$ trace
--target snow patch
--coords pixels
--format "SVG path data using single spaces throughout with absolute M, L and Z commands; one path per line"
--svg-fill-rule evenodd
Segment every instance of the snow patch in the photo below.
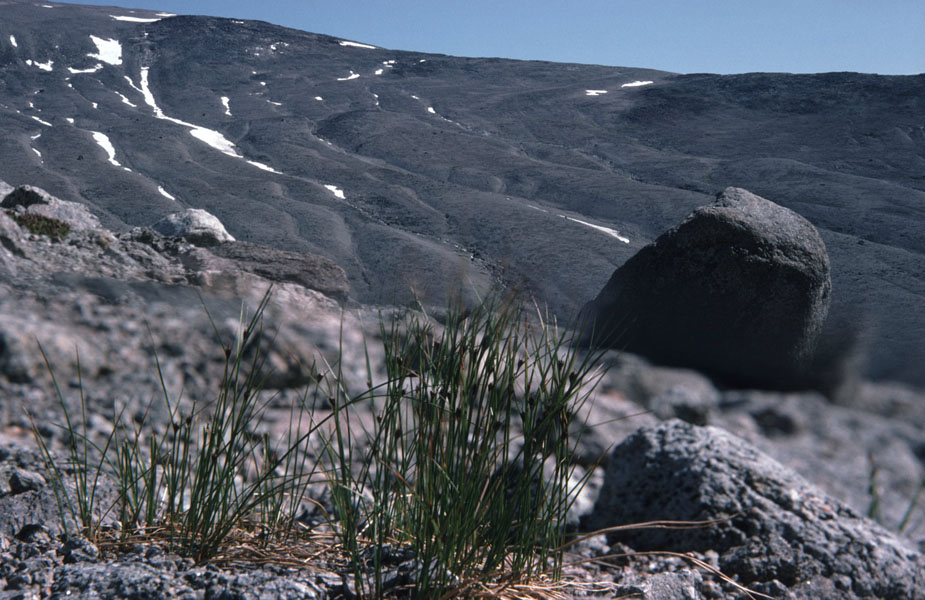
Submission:
M 86 69 L 76 69 L 72 67 L 68 67 L 68 71 L 72 74 L 87 74 L 94 73 L 102 69 L 103 69 L 103 64 L 97 63 L 94 67 Z
M 225 109 L 225 115 L 230 117 L 232 114 L 230 110 L 230 98 L 226 96 L 222 96 L 221 98 L 221 102 Z
M 141 90 L 146 103 L 153 109 L 156 118 L 172 122 L 190 129 L 190 134 L 211 147 L 229 156 L 241 159 L 258 168 L 277 174 L 283 174 L 271 167 L 262 163 L 245 159 L 238 151 L 234 144 L 219 132 L 174 118 L 167 116 L 157 104 L 153 94 L 150 89 L 148 80 L 149 76 L 149 68 L 144 66 L 141 70 Z
M 74 118 L 67 117 L 66 120 L 69 124 L 73 125 L 75 122 Z
M 155 22 L 161 20 L 160 18 L 146 18 L 138 17 L 126 16 L 108 15 L 113 19 L 119 21 L 141 23 L 148 23 Z
M 32 119 L 47 127 L 52 127 L 52 124 L 48 122 L 43 120 L 40 118 L 36 116 L 31 116 Z
M 98 103 L 94 102 L 91 102 L 92 108 L 94 109 L 98 109 Z
M 88 54 L 89 57 L 94 58 L 112 65 L 122 65 L 122 48 L 120 42 L 115 39 L 104 39 L 90 34 L 91 39 L 97 47 L 98 52 Z
M 164 12 L 158 12 L 160 13 L 156 13 L 156 16 L 163 18 L 172 17 L 178 16 L 176 14 Z
M 49 72 L 53 70 L 53 60 L 50 60 L 46 63 L 40 63 L 36 61 L 32 61 L 31 59 L 26 59 L 26 64 L 30 66 L 34 66 L 40 69 L 45 71 L 49 71 Z
M 333 193 L 336 198 L 343 200 L 345 199 L 345 195 L 344 191 L 335 185 L 327 184 L 323 186 Z
M 41 159 L 42 159 L 42 155 L 40 151 L 35 148 L 31 148 L 34 153 Z
M 323 101 L 323 98 L 321 96 L 317 96 L 313 98 L 317 101 Z
M 136 105 L 130 101 L 127 97 L 119 92 L 115 92 L 121 99 L 123 103 L 131 107 L 136 108 L 137 108 L 137 105 Z
M 385 69 L 379 68 L 381 69 L 377 69 L 374 74 L 378 76 L 383 74 L 384 70 Z
M 243 25 L 246 22 L 239 20 L 232 20 L 232 23 L 239 24 Z
M 144 93 L 142 89 L 136 86 L 133 81 L 130 77 L 126 75 L 124 77 L 131 87 L 140 93 Z
M 283 103 L 270 100 L 267 101 L 272 105 L 277 106 L 282 106 L 282 104 Z
M 116 154 L 115 149 L 107 135 L 100 132 L 91 132 L 92 136 L 98 145 L 107 153 L 109 162 L 115 166 L 119 167 L 123 166 L 115 159 Z
M 609 93 L 608 92 L 607 90 L 597 90 L 587 89 L 589 90 L 585 90 L 587 96 L 597 96 L 605 94 Z
M 427 107 L 427 109 L 428 113 L 432 114 L 436 114 L 436 112 L 434 108 L 432 107 Z
M 368 49 L 377 49 L 376 46 L 349 41 L 343 40 L 338 43 L 342 46 L 347 46 Z
M 42 136 L 42 133 L 40 133 L 30 136 L 30 140 L 31 139 L 34 141 L 38 139 Z
M 158 192 L 163 196 L 171 200 L 177 201 L 176 200 L 176 198 L 165 190 L 162 186 L 158 186 Z
M 352 70 L 350 70 L 350 75 L 346 77 L 342 78 L 337 78 L 337 81 L 346 81 L 356 79 L 360 77 L 360 75 L 356 73 Z
M 10 43 L 11 43 L 13 47 L 18 47 L 18 44 L 14 36 L 15 35 L 10 35 L 9 40 L 10 38 Z
M 622 235 L 617 231 L 613 229 L 593 224 L 588 222 L 563 215 L 559 215 L 569 221 L 572 221 L 602 232 L 624 243 L 629 244 L 630 240 Z
M 548 213 L 548 210 L 532 205 L 528 204 L 527 207 L 541 212 Z
M 635 81 L 621 85 L 621 88 L 625 88 L 638 87 L 649 85 L 655 83 L 652 81 Z

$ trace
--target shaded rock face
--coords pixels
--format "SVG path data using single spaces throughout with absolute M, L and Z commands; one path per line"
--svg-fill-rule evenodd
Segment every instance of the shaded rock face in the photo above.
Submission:
M 897 537 L 828 496 L 792 471 L 732 434 L 714 427 L 702 428 L 675 420 L 638 430 L 613 451 L 597 506 L 586 524 L 593 528 L 657 520 L 720 520 L 712 526 L 692 529 L 655 529 L 621 532 L 613 536 L 637 550 L 715 551 L 720 554 L 720 569 L 745 583 L 784 584 L 796 598 L 862 598 L 901 599 L 925 597 L 925 558 Z
M 212 246 L 234 240 L 217 217 L 202 209 L 186 209 L 186 210 L 168 215 L 156 223 L 151 228 L 165 236 L 181 237 L 198 246 Z
M 596 299 L 583 309 L 592 342 L 622 348 L 647 356 L 660 364 L 696 368 L 736 384 L 769 388 L 790 388 L 806 386 L 810 361 L 829 308 L 831 289 L 829 261 L 824 244 L 813 225 L 795 213 L 739 188 L 726 188 L 712 204 L 696 209 L 687 219 L 641 250 L 616 271 Z

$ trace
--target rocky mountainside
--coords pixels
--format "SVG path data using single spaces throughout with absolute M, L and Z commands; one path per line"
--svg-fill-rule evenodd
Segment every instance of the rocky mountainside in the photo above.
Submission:
M 725 186 L 740 186 L 799 213 L 818 228 L 831 258 L 833 293 L 826 336 L 852 340 L 859 364 L 871 377 L 924 384 L 925 336 L 925 269 L 922 224 L 925 213 L 925 76 L 889 77 L 848 73 L 819 74 L 680 75 L 643 69 L 455 57 L 388 50 L 357 42 L 255 22 L 23 0 L 0 0 L 0 178 L 13 185 L 34 184 L 65 200 L 84 203 L 113 232 L 150 224 L 182 208 L 201 208 L 217 216 L 236 240 L 327 257 L 346 271 L 351 297 L 365 303 L 402 303 L 414 294 L 441 306 L 449 290 L 482 291 L 496 283 L 522 288 L 565 318 L 598 294 L 615 268 Z

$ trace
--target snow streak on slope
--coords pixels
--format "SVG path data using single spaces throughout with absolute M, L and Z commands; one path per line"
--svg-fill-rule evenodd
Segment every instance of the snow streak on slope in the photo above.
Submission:
M 176 198 L 165 190 L 162 186 L 158 186 L 158 192 L 163 196 L 169 199 L 176 201 Z
M 277 174 L 283 174 L 269 166 L 255 161 L 247 160 L 237 149 L 234 144 L 219 132 L 177 119 L 166 115 L 157 104 L 148 82 L 149 67 L 142 67 L 140 80 L 141 84 L 140 90 L 144 97 L 145 101 L 153 110 L 156 118 L 169 121 L 182 126 L 189 128 L 191 135 L 215 149 L 229 156 L 242 159 L 254 166 L 263 170 Z
M 91 132 L 92 135 L 97 144 L 107 153 L 109 162 L 115 166 L 122 167 L 122 166 L 115 158 L 116 154 L 115 149 L 107 135 L 100 132 Z
M 36 116 L 31 116 L 31 118 L 43 125 L 47 126 L 48 127 L 52 127 L 52 124 L 48 122 L 43 120 L 40 118 Z
M 569 221 L 572 221 L 602 232 L 617 239 L 622 242 L 627 244 L 631 243 L 629 239 L 619 234 L 619 232 L 613 229 L 593 224 L 588 222 L 563 215 L 559 215 Z
M 122 65 L 122 48 L 120 42 L 114 39 L 104 39 L 90 34 L 91 39 L 97 47 L 98 53 L 89 53 L 87 56 L 94 58 L 112 65 Z
M 609 93 L 606 91 L 608 90 L 595 90 L 590 89 L 586 90 L 586 95 L 589 96 L 597 96 Z
M 361 76 L 352 70 L 350 70 L 350 75 L 346 77 L 341 78 L 337 78 L 337 81 L 347 81 L 359 78 Z
M 103 69 L 103 65 L 99 63 L 93 67 L 86 69 L 76 69 L 72 67 L 68 67 L 68 71 L 72 74 L 87 74 L 94 73 L 102 69 Z
M 10 43 L 11 43 L 13 47 L 18 47 L 18 44 L 14 36 L 15 35 L 10 35 Z
M 145 18 L 128 16 L 124 16 L 108 15 L 113 19 L 119 21 L 131 22 L 140 23 L 148 23 L 155 22 L 161 20 L 160 18 Z
M 53 70 L 53 60 L 49 60 L 48 62 L 44 63 L 40 63 L 36 61 L 32 61 L 31 59 L 26 59 L 26 64 L 30 66 L 34 66 L 42 70 L 49 71 L 49 72 Z
M 621 88 L 635 87 L 639 87 L 649 85 L 655 82 L 652 81 L 635 81 L 621 85 Z
M 221 99 L 222 105 L 224 106 L 225 110 L 225 115 L 229 116 L 233 116 L 230 110 L 230 98 L 226 96 L 222 96 Z
M 327 184 L 323 186 L 333 193 L 337 198 L 342 200 L 346 199 L 344 191 L 335 185 Z
M 115 92 L 121 99 L 123 103 L 131 107 L 136 108 L 137 106 L 133 103 L 124 95 L 119 92 Z
M 347 46 L 368 49 L 377 49 L 376 46 L 369 45 L 355 42 L 342 40 L 338 43 L 342 46 Z

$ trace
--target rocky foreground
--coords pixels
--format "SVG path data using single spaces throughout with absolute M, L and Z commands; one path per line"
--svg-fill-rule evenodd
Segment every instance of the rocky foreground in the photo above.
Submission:
M 152 546 L 138 545 L 118 555 L 80 539 L 64 540 L 55 499 L 31 432 L 30 413 L 46 443 L 61 448 L 61 415 L 39 343 L 68 399 L 78 394 L 77 356 L 93 432 L 111 431 L 118 414 L 140 416 L 160 388 L 153 357 L 156 352 L 169 392 L 200 399 L 212 398 L 224 362 L 206 308 L 221 335 L 233 335 L 242 302 L 253 308 L 271 283 L 275 291 L 267 315 L 267 328 L 275 332 L 270 350 L 269 408 L 267 422 L 254 424 L 255 432 L 285 428 L 291 405 L 312 376 L 307 366 L 320 356 L 333 363 L 341 351 L 348 386 L 365 385 L 364 348 L 379 366 L 378 312 L 351 304 L 345 272 L 328 260 L 235 241 L 205 215 L 187 212 L 155 226 L 116 233 L 107 230 L 81 205 L 58 200 L 35 188 L 13 188 L 0 184 L 0 587 L 0 598 L 334 598 L 354 595 L 349 575 L 328 564 L 197 564 Z M 610 367 L 584 414 L 587 422 L 576 461 L 595 473 L 573 512 L 577 530 L 589 532 L 624 524 L 658 520 L 713 521 L 713 525 L 692 529 L 646 529 L 593 535 L 573 547 L 574 559 L 601 559 L 567 569 L 575 585 L 563 592 L 572 597 L 632 597 L 652 600 L 748 597 L 741 586 L 773 598 L 925 598 L 925 501 L 913 504 L 925 473 L 925 398 L 901 386 L 852 382 L 831 398 L 817 392 L 723 389 L 696 371 L 655 366 L 634 354 L 611 352 L 604 356 Z M 19 224 L 27 212 L 67 223 L 67 229 L 38 234 Z M 407 557 L 395 557 L 396 582 L 414 568 Z M 148 419 L 167 419 L 155 409 Z

